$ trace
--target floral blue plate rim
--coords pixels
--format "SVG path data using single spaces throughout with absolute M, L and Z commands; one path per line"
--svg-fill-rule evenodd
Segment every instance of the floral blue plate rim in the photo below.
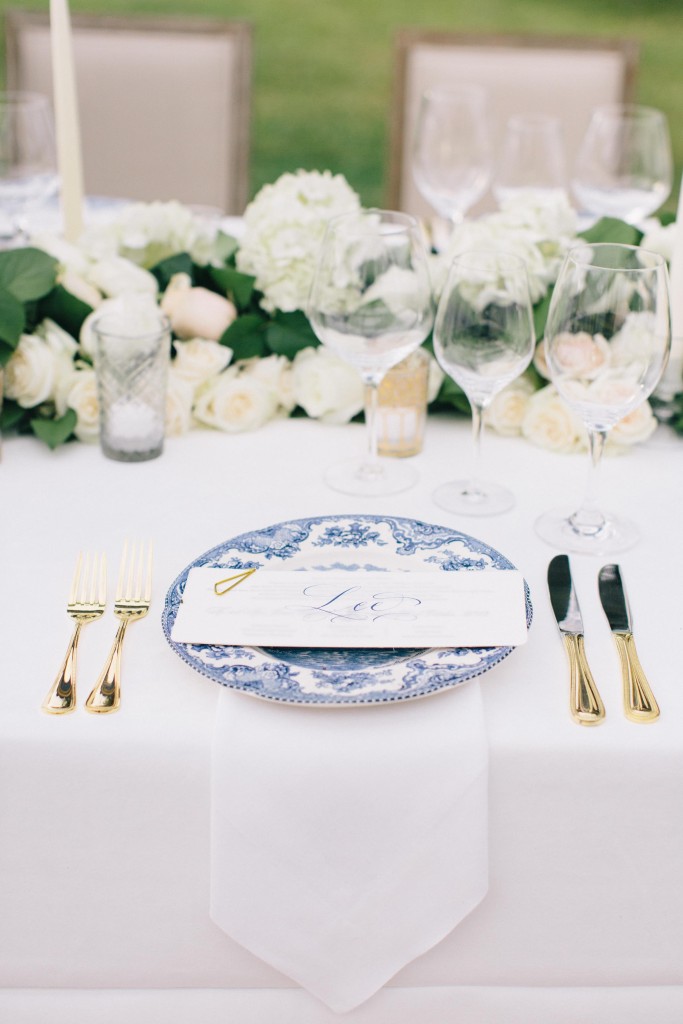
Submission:
M 189 572 L 194 566 L 242 569 L 282 565 L 287 568 L 328 569 L 354 571 L 358 569 L 432 568 L 443 571 L 475 571 L 488 568 L 515 569 L 514 565 L 496 549 L 454 528 L 405 517 L 362 513 L 310 517 L 288 520 L 234 536 L 199 556 L 179 574 L 168 589 L 162 616 L 163 633 L 174 652 L 196 671 L 221 685 L 264 699 L 290 704 L 331 707 L 383 704 L 421 698 L 461 684 L 490 670 L 512 652 L 512 647 L 422 649 L 409 651 L 258 648 L 176 643 L 170 636 Z M 527 628 L 531 625 L 533 613 L 528 586 L 525 582 Z

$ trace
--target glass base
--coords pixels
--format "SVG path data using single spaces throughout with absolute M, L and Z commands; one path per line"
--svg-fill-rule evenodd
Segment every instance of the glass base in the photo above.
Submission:
M 325 481 L 333 489 L 342 493 L 360 496 L 381 496 L 399 493 L 412 487 L 418 479 L 418 474 L 411 466 L 380 459 L 373 465 L 364 460 L 356 459 L 342 462 L 329 468 L 325 475 Z
M 515 502 L 513 494 L 504 488 L 492 483 L 479 481 L 474 486 L 471 481 L 457 480 L 441 485 L 432 495 L 433 499 L 438 506 L 450 512 L 481 517 L 500 514 L 512 508 Z
M 565 509 L 552 510 L 542 515 L 535 523 L 535 530 L 542 539 L 552 546 L 566 553 L 605 555 L 627 550 L 636 544 L 640 535 L 637 527 L 631 521 L 617 518 L 609 513 L 605 513 L 601 523 L 593 526 L 589 525 L 581 527 L 575 522 L 575 510 Z

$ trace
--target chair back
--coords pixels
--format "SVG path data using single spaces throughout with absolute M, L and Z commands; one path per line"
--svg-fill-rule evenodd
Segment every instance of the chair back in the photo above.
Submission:
M 86 192 L 90 194 L 149 201 L 156 199 L 215 206 L 228 213 L 241 213 L 248 199 L 251 89 L 251 27 L 248 23 L 211 20 L 75 15 L 71 19 Z M 53 96 L 49 15 L 11 10 L 5 16 L 7 88 L 33 91 Z
M 395 41 L 388 205 L 429 219 L 434 213 L 418 191 L 411 174 L 411 152 L 414 129 L 421 95 L 428 89 L 476 84 L 487 88 L 495 143 L 501 140 L 507 119 L 516 114 L 540 114 L 558 117 L 562 124 L 567 157 L 570 167 L 594 108 L 600 104 L 632 101 L 639 54 L 638 44 L 631 40 L 467 34 L 406 29 L 398 32 Z M 477 213 L 492 205 L 490 197 L 471 212 Z

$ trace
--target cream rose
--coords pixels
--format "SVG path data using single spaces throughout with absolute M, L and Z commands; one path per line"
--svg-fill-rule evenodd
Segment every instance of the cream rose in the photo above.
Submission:
M 264 358 L 256 358 L 246 361 L 242 372 L 260 381 L 271 390 L 279 410 L 288 415 L 292 412 L 297 403 L 293 387 L 292 366 L 289 360 L 283 356 L 273 354 Z
M 168 372 L 165 417 L 165 432 L 168 437 L 180 436 L 187 433 L 191 429 L 193 420 L 192 411 L 195 389 L 192 383 L 177 373 L 173 365 Z
M 494 397 L 484 414 L 484 422 L 498 433 L 502 435 L 511 436 L 518 435 L 521 431 L 522 424 L 531 396 L 534 392 L 534 386 L 528 378 L 521 377 L 511 383 Z
M 593 380 L 609 366 L 610 355 L 609 345 L 602 335 L 592 335 L 585 332 L 572 333 L 564 331 L 555 338 L 553 346 L 553 364 L 555 371 L 566 377 L 579 380 Z
M 44 339 L 34 335 L 22 335 L 18 345 L 5 367 L 4 376 L 4 394 L 24 408 L 31 408 L 49 400 L 53 397 L 60 361 L 60 357 Z
M 231 349 L 212 340 L 201 338 L 194 338 L 186 341 L 174 341 L 174 347 L 176 355 L 173 365 L 175 376 L 183 379 L 192 385 L 197 386 L 222 372 L 229 364 L 233 354 Z
M 297 404 L 301 406 L 309 417 L 317 418 L 330 423 L 346 423 L 364 408 L 364 388 L 359 372 L 324 348 L 309 348 L 302 349 L 295 357 L 292 368 L 294 394 Z
M 224 332 L 236 318 L 237 314 L 236 308 L 232 302 L 212 291 L 201 287 L 193 287 L 188 274 L 176 274 L 171 279 L 161 301 L 161 308 L 168 315 L 174 333 L 181 339 L 189 339 L 197 337 L 214 341 L 218 341 Z
M 586 432 L 582 423 L 559 396 L 555 388 L 550 385 L 534 393 L 529 399 L 521 425 L 521 432 L 528 440 L 544 448 L 557 452 L 575 452 L 586 447 Z
M 645 441 L 653 434 L 657 427 L 657 420 L 649 403 L 644 403 L 617 422 L 608 435 L 608 446 L 628 447 Z
M 233 367 L 202 386 L 199 390 L 195 401 L 194 416 L 201 423 L 228 432 L 237 432 L 253 430 L 259 428 L 274 416 L 276 411 L 276 402 L 270 389 L 260 381 L 245 374 L 239 374 Z
M 64 415 L 69 407 L 77 414 L 77 421 L 74 432 L 78 440 L 85 442 L 95 442 L 99 436 L 99 405 L 95 372 L 89 367 L 83 366 L 62 381 L 59 388 L 56 403 L 58 415 Z

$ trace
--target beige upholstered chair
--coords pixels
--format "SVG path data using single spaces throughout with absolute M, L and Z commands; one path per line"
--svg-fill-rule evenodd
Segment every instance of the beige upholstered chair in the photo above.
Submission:
M 228 213 L 241 213 L 248 198 L 251 72 L 251 28 L 248 23 L 211 20 L 73 15 L 72 26 L 82 141 L 85 186 L 88 193 L 142 200 L 161 199 L 216 206 Z M 10 10 L 5 16 L 7 88 L 32 90 L 53 95 L 48 15 Z
M 433 212 L 418 191 L 411 174 L 411 147 L 419 100 L 425 89 L 470 83 L 484 86 L 488 91 L 495 139 L 500 139 L 507 119 L 514 114 L 543 114 L 558 116 L 562 123 L 567 156 L 570 164 L 586 128 L 592 109 L 602 103 L 632 101 L 639 53 L 638 46 L 634 41 L 608 39 L 459 34 L 406 29 L 398 33 L 395 42 L 392 123 L 388 204 L 392 207 L 426 217 L 433 216 Z M 479 212 L 493 203 L 490 197 L 473 212 Z

